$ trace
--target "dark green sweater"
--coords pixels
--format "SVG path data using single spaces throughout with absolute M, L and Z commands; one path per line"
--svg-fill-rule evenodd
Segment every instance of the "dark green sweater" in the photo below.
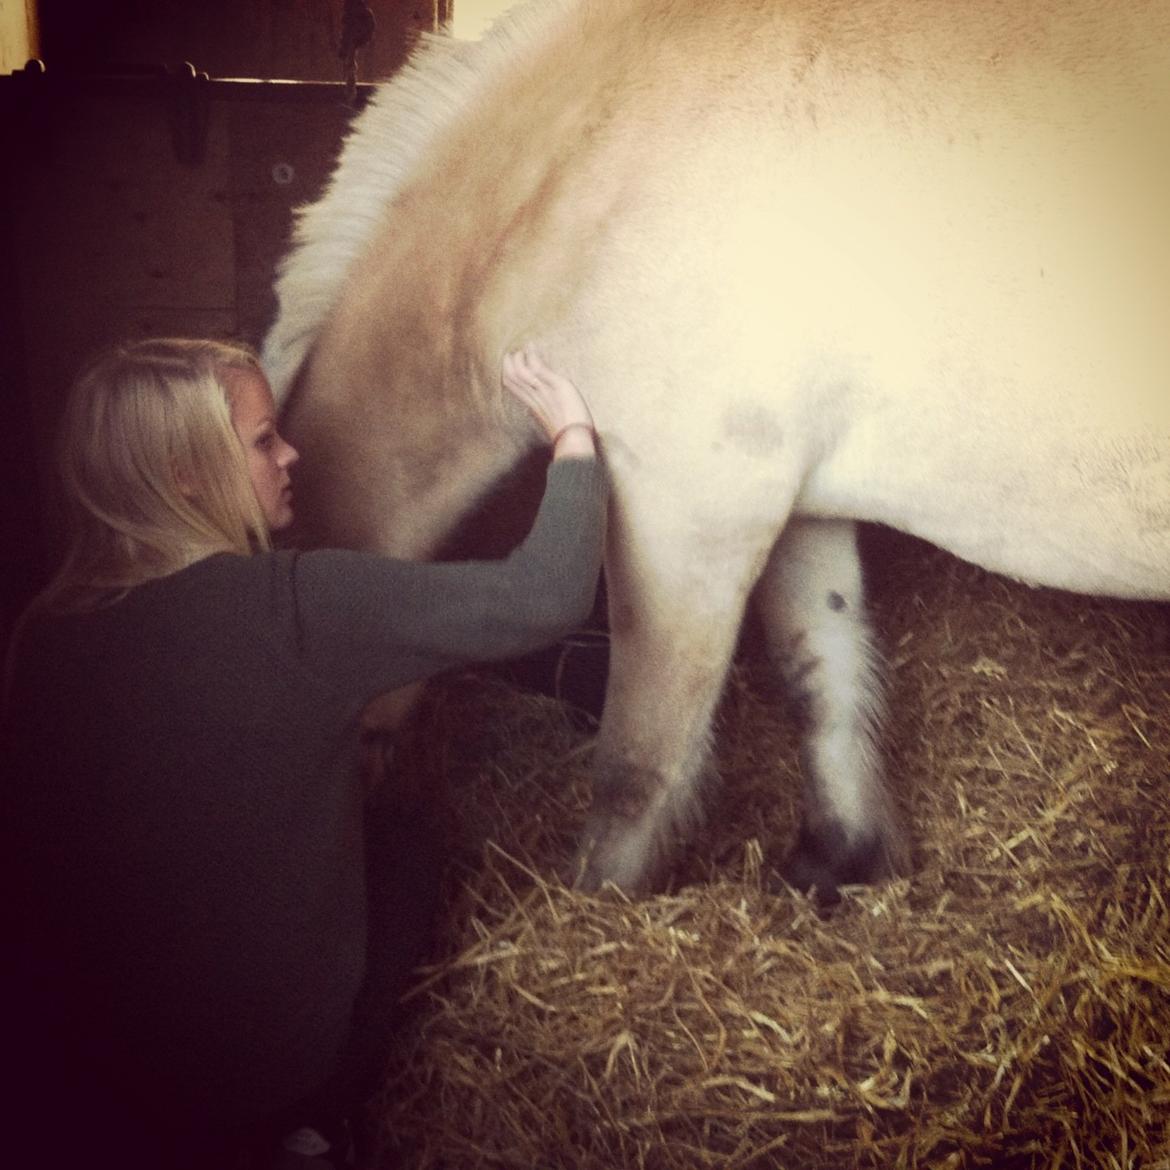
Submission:
M 214 1117 L 262 1113 L 289 1104 L 317 1086 L 329 1072 L 364 972 L 366 929 L 361 787 L 356 758 L 359 713 L 371 697 L 461 664 L 523 655 L 561 637 L 586 617 L 594 600 L 603 537 L 605 484 L 595 460 L 554 461 L 543 502 L 529 538 L 504 561 L 425 565 L 343 550 L 214 557 L 137 588 L 109 609 L 31 622 L 21 637 L 6 729 L 5 799 L 23 926 L 16 933 L 34 980 L 60 981 L 71 1005 L 92 1025 L 100 1047 L 104 1020 L 151 1072 Z

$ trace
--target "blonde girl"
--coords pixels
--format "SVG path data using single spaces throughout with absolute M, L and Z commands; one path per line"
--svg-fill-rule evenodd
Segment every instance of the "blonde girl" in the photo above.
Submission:
M 250 350 L 220 341 L 158 340 L 117 347 L 79 377 L 64 415 L 59 464 L 68 532 L 63 566 L 30 608 L 14 640 L 0 739 L 6 922 L 14 1022 L 8 1064 L 20 1068 L 21 1133 L 53 1136 L 49 1164 L 80 1165 L 101 1153 L 127 1167 L 230 1168 L 242 1141 L 258 1143 L 261 1166 L 341 1166 L 347 1125 L 375 1087 L 395 1021 L 397 999 L 425 937 L 437 894 L 440 857 L 428 807 L 391 783 L 369 802 L 356 765 L 361 711 L 374 696 L 462 664 L 515 657 L 549 644 L 577 626 L 591 610 L 599 571 L 606 497 L 588 410 L 576 389 L 529 350 L 503 357 L 502 377 L 552 447 L 545 495 L 528 539 L 501 561 L 419 565 L 354 551 L 272 549 L 271 534 L 292 522 L 295 451 L 281 438 L 269 385 Z

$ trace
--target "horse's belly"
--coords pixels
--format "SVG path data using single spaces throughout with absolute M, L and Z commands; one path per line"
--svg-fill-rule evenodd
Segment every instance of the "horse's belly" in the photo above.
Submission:
M 975 564 L 1032 583 L 1098 595 L 1139 598 L 1170 598 L 1170 430 L 1098 426 L 1092 419 L 1046 413 L 1042 418 L 1001 420 L 971 407 L 950 410 L 946 396 L 923 395 L 921 408 L 880 410 L 847 426 L 831 452 L 809 472 L 796 506 L 801 513 L 876 521 L 923 538 Z
M 968 233 L 928 235 L 906 253 L 903 278 L 892 267 L 884 289 L 874 287 L 872 308 L 854 304 L 852 322 L 828 368 L 841 370 L 835 431 L 806 484 L 807 508 L 880 521 L 923 537 L 977 564 L 1036 583 L 1109 596 L 1170 597 L 1170 272 L 1164 231 L 1148 218 L 1140 225 L 1103 199 L 1053 200 L 1053 207 L 980 208 L 987 217 Z M 833 416 L 833 390 L 826 383 L 823 410 Z

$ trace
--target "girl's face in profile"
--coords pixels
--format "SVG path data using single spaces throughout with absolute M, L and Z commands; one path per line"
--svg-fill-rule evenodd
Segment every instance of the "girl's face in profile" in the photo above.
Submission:
M 221 373 L 228 390 L 233 426 L 245 450 L 251 482 L 270 531 L 278 531 L 288 526 L 293 520 L 292 493 L 289 470 L 299 457 L 297 451 L 280 436 L 276 428 L 276 408 L 270 387 L 262 374 L 252 369 L 228 368 Z

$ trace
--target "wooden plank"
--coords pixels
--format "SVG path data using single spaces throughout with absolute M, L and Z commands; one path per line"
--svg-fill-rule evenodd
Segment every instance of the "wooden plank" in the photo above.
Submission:
M 341 81 L 343 75 L 339 52 L 343 6 L 340 0 L 231 0 L 162 0 L 130 4 L 122 0 L 89 0 L 84 4 L 43 4 L 43 14 L 41 33 L 43 54 L 49 65 L 100 71 L 111 62 L 171 64 L 187 61 L 214 77 L 246 77 Z M 359 55 L 359 80 L 386 79 L 401 65 L 418 31 L 436 31 L 451 0 L 369 0 L 376 22 L 373 40 Z
M 18 256 L 25 298 L 36 312 L 48 311 L 65 292 L 114 299 L 127 304 L 229 308 L 234 298 L 227 128 L 224 120 L 210 122 L 203 164 L 188 168 L 175 160 L 167 107 L 159 100 L 112 97 L 64 97 L 42 113 L 42 157 L 21 159 L 15 176 Z
M 273 318 L 276 303 L 273 288 L 276 264 L 288 248 L 294 209 L 316 200 L 329 177 L 354 111 L 339 100 L 327 103 L 233 102 L 224 108 L 230 131 L 230 185 L 235 237 L 236 306 L 240 336 L 258 345 Z
M 156 99 L 65 96 L 36 111 L 42 150 L 22 157 L 10 175 L 10 209 L 29 404 L 36 446 L 43 460 L 65 388 L 88 351 L 126 335 L 150 332 L 156 323 L 187 323 L 194 330 L 213 320 L 218 330 L 234 331 L 235 281 L 226 122 L 210 123 L 203 165 L 189 168 L 175 160 L 166 106 Z

